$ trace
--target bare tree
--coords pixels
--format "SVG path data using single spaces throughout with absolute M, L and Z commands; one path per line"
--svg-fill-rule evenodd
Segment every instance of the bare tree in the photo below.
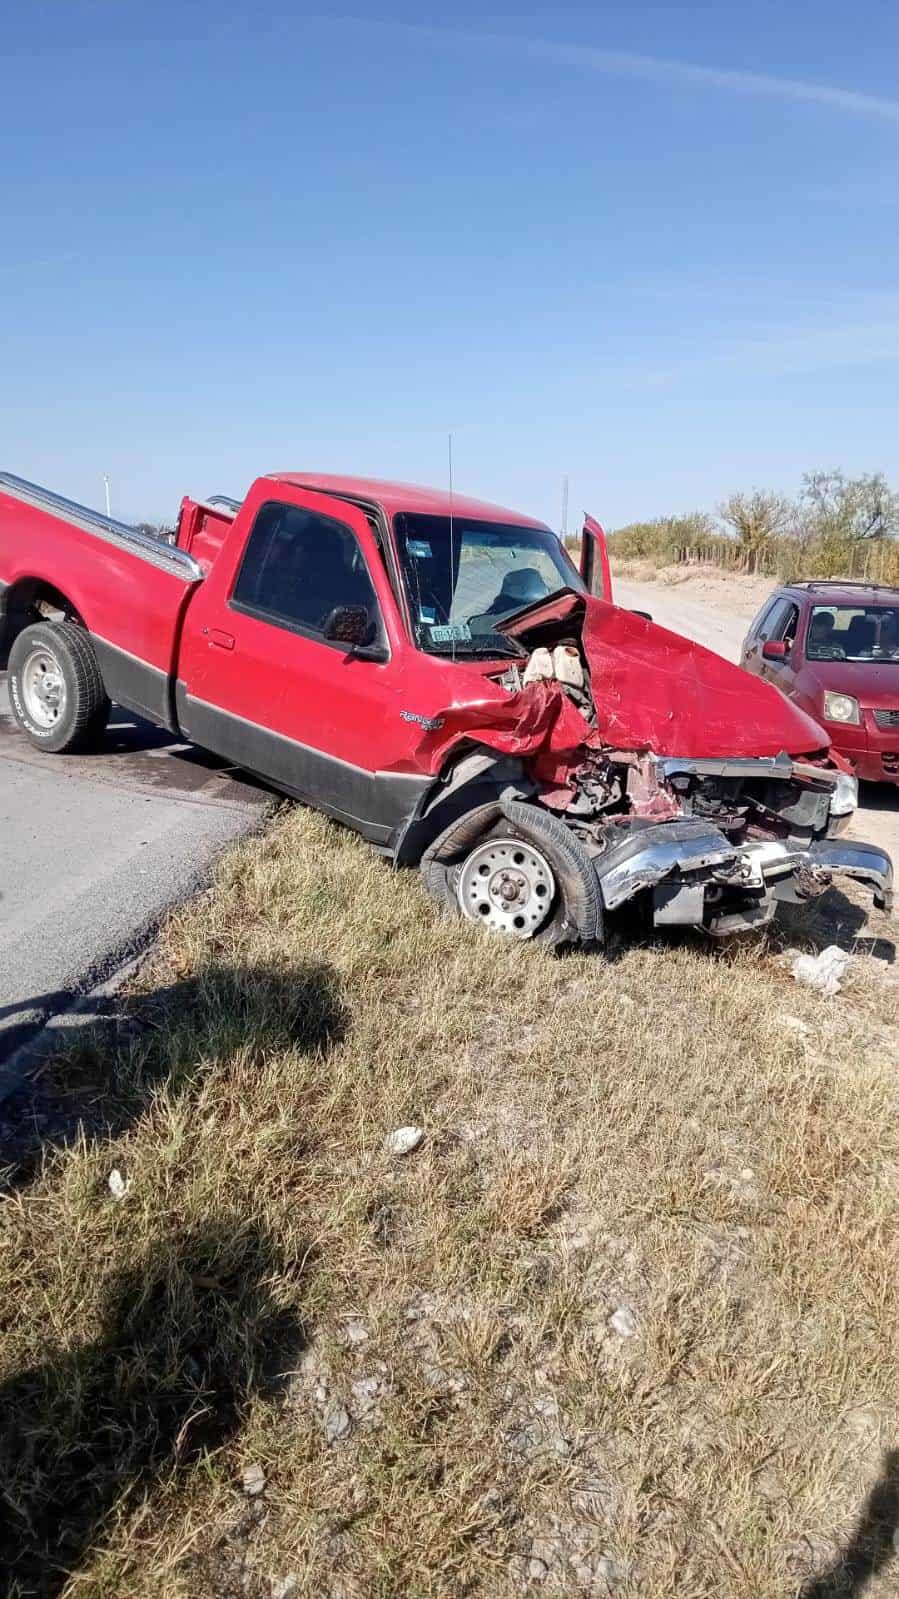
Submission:
M 788 499 L 773 492 L 756 490 L 751 493 L 735 493 L 719 507 L 719 514 L 724 523 L 735 532 L 746 555 L 748 570 L 757 571 L 763 553 L 777 537 L 786 532 L 796 517 L 795 507 Z
M 819 471 L 804 476 L 801 501 L 804 522 L 810 536 L 826 540 L 848 539 L 856 542 L 893 536 L 899 529 L 899 496 L 890 489 L 883 474 L 863 475 L 855 479 L 847 478 L 840 469 L 827 472 Z

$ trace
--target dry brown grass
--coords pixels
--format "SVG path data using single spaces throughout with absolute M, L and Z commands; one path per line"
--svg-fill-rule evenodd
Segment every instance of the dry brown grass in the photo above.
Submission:
M 11 1594 L 266 1599 L 290 1572 L 304 1596 L 598 1595 L 784 1597 L 824 1570 L 847 1539 L 899 1433 L 899 1124 L 895 1064 L 899 993 L 878 962 L 862 959 L 844 996 L 826 1003 L 793 983 L 770 944 L 717 953 L 690 941 L 562 962 L 437 920 L 413 876 L 394 877 L 362 842 L 299 810 L 229 856 L 213 892 L 173 917 L 115 1042 L 83 1043 L 58 1069 L 87 1111 L 100 1098 L 116 1130 L 80 1138 L 10 1190 L 1 1215 L 0 1319 L 7 1447 L 0 1551 L 19 1560 Z M 409 1121 L 426 1128 L 420 1150 L 401 1160 L 384 1152 L 384 1134 Z M 250 1464 L 263 1468 L 265 1492 L 249 1498 L 241 1477 Z M 633 1313 L 633 1336 L 616 1334 L 609 1317 L 623 1304 Z M 865 1593 L 894 1593 L 895 1569 L 886 1564 Z M 130 1185 L 119 1203 L 106 1186 L 115 1165 Z

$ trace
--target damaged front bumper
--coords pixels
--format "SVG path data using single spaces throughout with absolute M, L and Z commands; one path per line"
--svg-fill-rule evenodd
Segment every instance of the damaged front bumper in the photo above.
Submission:
M 802 902 L 818 895 L 840 874 L 870 886 L 876 908 L 889 911 L 893 902 L 893 869 L 889 854 L 873 845 L 844 838 L 825 838 L 805 844 L 783 839 L 733 844 L 721 831 L 703 821 L 686 819 L 627 828 L 624 837 L 595 858 L 594 864 L 606 911 L 618 910 L 643 891 L 651 891 L 655 926 L 694 926 L 721 935 L 757 927 L 772 919 L 778 902 Z

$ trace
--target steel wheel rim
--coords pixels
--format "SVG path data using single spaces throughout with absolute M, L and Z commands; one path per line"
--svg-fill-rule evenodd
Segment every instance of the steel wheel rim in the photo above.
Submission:
M 522 939 L 532 938 L 547 921 L 555 899 L 556 885 L 552 869 L 543 855 L 531 843 L 515 838 L 497 838 L 478 846 L 467 858 L 460 869 L 457 886 L 458 901 L 464 916 L 491 931 Z
M 26 659 L 21 672 L 20 681 L 23 704 L 28 715 L 37 726 L 44 730 L 51 730 L 57 726 L 65 710 L 67 697 L 65 681 L 58 662 L 46 647 L 40 646 L 31 652 Z

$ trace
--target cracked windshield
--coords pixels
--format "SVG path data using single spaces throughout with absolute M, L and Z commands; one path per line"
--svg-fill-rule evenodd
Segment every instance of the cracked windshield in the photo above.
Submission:
M 421 648 L 439 653 L 521 654 L 520 648 L 495 630 L 498 622 L 565 587 L 583 593 L 584 583 L 554 533 L 537 527 L 488 523 L 453 517 L 452 528 L 448 517 L 405 515 L 396 517 L 397 539 L 417 642 Z

